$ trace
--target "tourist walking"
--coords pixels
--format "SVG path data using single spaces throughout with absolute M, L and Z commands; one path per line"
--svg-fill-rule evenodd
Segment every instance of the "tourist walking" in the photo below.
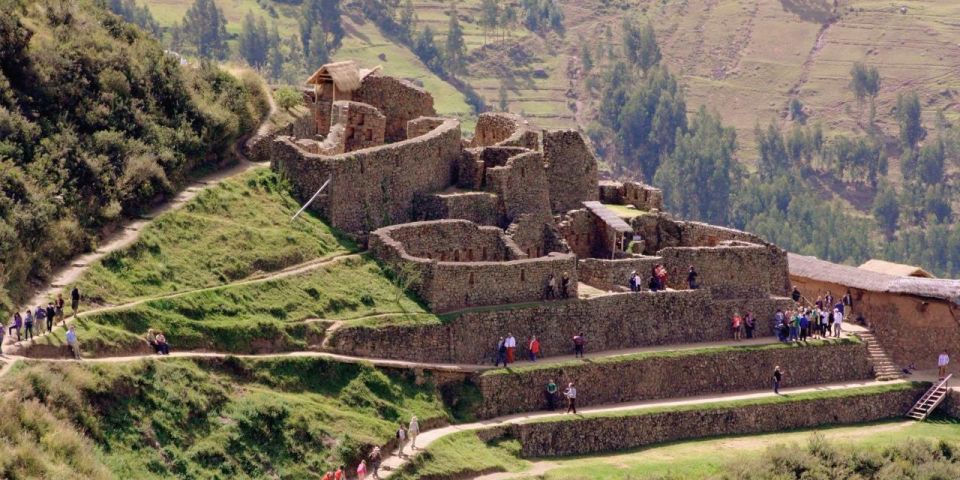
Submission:
M 38 305 L 35 310 L 34 319 L 38 333 L 42 333 L 44 322 L 46 318 L 46 310 L 40 305 Z
M 698 277 L 699 275 L 694 266 L 690 264 L 687 277 L 687 281 L 689 289 L 699 289 Z
M 783 375 L 781 370 L 779 366 L 776 366 L 774 370 L 773 377 L 773 389 L 775 394 L 779 394 L 779 390 L 782 380 Z
M 834 319 L 833 331 L 834 337 L 840 338 L 842 327 L 842 323 L 844 315 L 840 310 L 835 308 L 834 311 Z
M 410 439 L 411 445 L 411 450 L 416 450 L 416 444 L 415 446 L 416 439 L 420 432 L 420 429 L 417 417 L 414 415 L 411 419 L 408 428 L 408 434 Z
M 636 270 L 631 272 L 628 283 L 631 291 L 635 292 L 639 291 L 640 287 L 639 283 L 640 279 L 639 275 L 637 274 Z
M 17 341 L 20 341 L 21 332 L 21 328 L 23 324 L 23 319 L 19 311 L 16 311 L 13 316 L 11 324 L 8 333 L 12 335 L 13 331 L 15 330 L 17 334 Z
M 545 390 L 545 394 L 547 402 L 548 410 L 553 411 L 556 407 L 556 395 L 558 391 L 558 387 L 552 378 L 547 383 Z
M 734 340 L 742 340 L 742 318 L 739 313 L 735 313 L 733 317 L 731 326 Z
M 948 353 L 944 350 L 938 357 L 938 379 L 942 379 L 946 377 L 946 373 L 950 360 Z
M 574 348 L 575 358 L 582 358 L 584 351 L 585 340 L 582 331 L 573 337 L 573 342 Z
M 379 469 L 381 464 L 382 458 L 381 450 L 379 446 L 375 446 L 369 456 L 370 460 L 370 466 L 373 474 L 373 478 L 379 480 Z
M 367 474 L 367 467 L 366 460 L 362 459 L 356 469 L 357 475 L 358 480 L 364 480 Z M 377 448 L 379 447 L 374 447 Z
M 407 456 L 403 452 L 407 437 L 407 433 L 402 423 L 400 423 L 396 432 L 396 437 L 398 444 L 398 456 L 402 458 Z
M 79 289 L 75 286 L 71 291 L 71 297 L 72 315 L 75 317 L 79 312 L 79 307 L 81 296 Z
M 532 336 L 528 345 L 529 357 L 530 361 L 535 361 L 540 355 L 540 343 L 536 336 Z
M 67 346 L 75 360 L 81 360 L 80 349 L 78 340 L 74 325 L 70 325 L 66 334 Z
M 500 337 L 495 348 L 495 367 L 499 366 L 502 363 L 505 368 L 507 366 L 506 357 L 507 350 L 504 337 Z
M 64 308 L 64 301 L 62 293 L 58 293 L 58 296 L 55 302 L 55 306 L 56 316 L 58 320 L 62 322 L 66 325 L 65 321 Z
M 575 387 L 573 382 L 570 382 L 564 394 L 567 399 L 568 407 L 566 413 L 571 413 L 576 414 L 576 401 L 577 391 Z
M 53 302 L 49 302 L 46 308 L 45 312 L 47 331 L 48 333 L 52 332 L 52 329 L 55 322 L 56 314 L 56 310 L 54 306 Z
M 744 319 L 744 323 L 746 334 L 746 338 L 750 339 L 754 338 L 755 322 L 755 318 L 752 312 L 748 312 Z
M 29 308 L 26 311 L 26 315 L 24 319 L 24 339 L 28 340 L 32 339 L 34 334 L 33 328 L 34 324 L 34 319 L 33 314 Z
M 509 332 L 506 338 L 504 344 L 506 348 L 506 363 L 512 363 L 515 361 L 516 341 L 515 337 L 512 336 Z
M 162 355 L 169 355 L 170 351 L 170 347 L 164 334 L 159 330 L 156 334 L 156 340 L 158 352 Z

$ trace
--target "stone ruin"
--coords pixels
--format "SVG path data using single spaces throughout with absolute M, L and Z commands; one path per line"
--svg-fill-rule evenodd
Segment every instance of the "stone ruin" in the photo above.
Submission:
M 531 127 L 519 116 L 503 113 L 481 113 L 472 139 L 463 138 L 459 120 L 437 116 L 431 95 L 408 81 L 384 75 L 381 68 L 361 69 L 352 61 L 323 65 L 308 81 L 313 90 L 305 92 L 310 114 L 270 137 L 259 153 L 270 158 L 273 168 L 289 180 L 297 196 L 306 201 L 329 179 L 329 183 L 309 207 L 340 231 L 367 245 L 378 260 L 394 269 L 416 273 L 411 288 L 437 313 L 472 307 L 543 301 L 551 275 L 559 285 L 563 277 L 569 278 L 569 295 L 576 300 L 583 286 L 611 294 L 632 294 L 626 286 L 634 269 L 645 282 L 654 264 L 663 264 L 669 272 L 669 288 L 685 291 L 687 266 L 695 265 L 709 298 L 720 301 L 774 298 L 786 294 L 789 287 L 786 252 L 751 234 L 716 226 L 676 220 L 664 212 L 662 191 L 636 182 L 598 181 L 597 159 L 587 139 L 577 130 L 544 130 Z M 622 216 L 623 205 L 632 207 L 635 214 Z M 617 214 L 608 205 L 622 206 Z

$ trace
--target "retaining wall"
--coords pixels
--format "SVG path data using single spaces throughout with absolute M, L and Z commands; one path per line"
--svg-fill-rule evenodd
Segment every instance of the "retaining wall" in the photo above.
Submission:
M 443 324 L 382 326 L 375 328 L 345 326 L 332 333 L 328 344 L 333 351 L 352 355 L 437 362 L 464 363 L 492 362 L 492 351 L 498 336 L 512 333 L 522 345 L 532 334 L 540 338 L 543 356 L 572 354 L 572 337 L 582 331 L 587 341 L 586 351 L 602 351 L 648 346 L 725 340 L 730 338 L 730 319 L 734 311 L 752 311 L 758 320 L 756 334 L 760 336 L 773 335 L 773 316 L 777 308 L 787 309 L 793 303 L 787 298 L 759 298 L 739 300 L 714 300 L 707 290 L 658 292 L 618 293 L 586 299 L 574 299 L 542 303 L 526 307 L 467 312 L 455 315 Z
M 538 457 L 593 454 L 635 448 L 658 443 L 715 436 L 755 434 L 827 425 L 861 423 L 902 416 L 923 393 L 924 385 L 902 390 L 868 393 L 852 396 L 817 398 L 766 404 L 720 406 L 711 408 L 646 413 L 641 411 L 614 416 L 591 416 L 562 421 L 531 422 L 513 426 L 511 433 L 521 442 L 521 457 Z
M 547 405 L 544 388 L 550 379 L 562 386 L 574 381 L 578 388 L 578 406 L 595 405 L 766 389 L 771 388 L 771 376 L 775 366 L 780 366 L 784 373 L 784 388 L 835 382 L 873 379 L 873 370 L 868 360 L 866 344 L 850 340 L 845 340 L 821 345 L 745 347 L 733 350 L 709 349 L 687 352 L 681 351 L 568 363 L 546 368 L 521 367 L 515 370 L 488 371 L 479 377 L 478 384 L 484 400 L 476 413 L 483 418 L 546 409 Z M 557 405 L 562 404 L 561 398 L 558 394 Z
M 585 258 L 578 261 L 579 277 L 581 281 L 598 288 L 608 290 L 625 289 L 629 290 L 629 282 L 632 271 L 636 271 L 640 277 L 641 289 L 645 291 L 652 267 L 663 262 L 661 257 L 644 256 L 646 257 L 618 259 L 611 260 L 591 258 Z

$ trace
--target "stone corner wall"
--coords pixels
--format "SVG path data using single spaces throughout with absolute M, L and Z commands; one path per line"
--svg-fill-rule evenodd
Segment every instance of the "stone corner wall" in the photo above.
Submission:
M 410 139 L 421 136 L 442 125 L 445 120 L 443 117 L 418 117 L 418 118 L 408 121 L 406 128 L 406 138 Z
M 431 117 L 436 116 L 433 98 L 428 92 L 408 81 L 375 73 L 365 77 L 359 89 L 353 92 L 352 100 L 368 104 L 376 108 L 386 116 L 385 136 L 386 142 L 396 142 L 406 138 L 406 129 L 408 121 L 421 117 Z
M 506 140 L 516 133 L 521 127 L 521 118 L 514 114 L 499 112 L 484 112 L 479 115 L 478 118 L 474 136 L 469 143 L 469 147 L 478 147 L 491 146 Z
M 598 162 L 587 140 L 580 132 L 573 130 L 557 130 L 542 132 L 542 149 L 546 172 L 549 184 L 550 204 L 553 213 L 564 213 L 570 210 L 580 208 L 583 201 L 597 200 L 599 196 L 597 187 L 598 179 Z
M 386 142 L 384 135 L 386 124 L 386 117 L 376 108 L 367 104 L 353 101 L 337 101 L 333 103 L 331 114 L 331 123 L 340 129 L 336 148 L 327 150 L 332 154 L 348 152 L 382 145 Z M 328 135 L 328 141 L 334 135 Z

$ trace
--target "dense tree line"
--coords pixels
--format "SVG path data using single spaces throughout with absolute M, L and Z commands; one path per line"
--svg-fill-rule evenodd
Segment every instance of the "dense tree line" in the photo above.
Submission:
M 42 1 L 43 9 L 31 8 L 28 2 L 14 2 L 5 16 L 0 16 L 0 232 L 0 284 L 19 296 L 29 278 L 43 275 L 69 255 L 90 247 L 99 231 L 125 215 L 134 214 L 160 196 L 172 192 L 190 169 L 215 160 L 239 135 L 253 126 L 266 107 L 259 84 L 254 78 L 242 82 L 215 67 L 184 68 L 146 33 L 88 0 L 76 2 Z M 9 305 L 0 287 L 0 310 Z

